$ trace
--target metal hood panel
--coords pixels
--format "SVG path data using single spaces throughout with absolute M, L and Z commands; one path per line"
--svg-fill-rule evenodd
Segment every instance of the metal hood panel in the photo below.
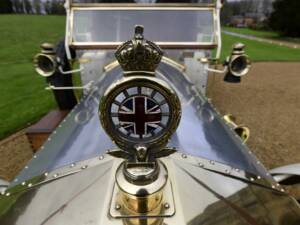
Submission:
M 162 160 L 168 169 L 173 193 L 176 212 L 173 216 L 164 218 L 164 224 L 181 225 L 185 224 L 192 225 L 226 225 L 230 224 L 261 225 L 282 225 L 286 224 L 293 225 L 299 224 L 300 213 L 297 203 L 286 194 L 269 188 L 251 184 L 195 166 L 180 159 L 180 155 L 176 154 Z M 0 196 L 0 224 L 7 225 L 81 225 L 85 224 L 98 225 L 123 224 L 122 219 L 113 218 L 109 213 L 113 189 L 115 182 L 114 177 L 116 169 L 122 160 L 113 159 L 105 154 L 105 158 L 96 158 L 89 161 L 82 162 L 75 166 L 57 170 L 49 174 L 42 183 L 34 183 L 22 189 L 22 184 L 17 188 L 9 189 L 6 196 Z
M 180 98 L 182 106 L 182 119 L 176 132 L 169 142 L 169 146 L 177 148 L 180 151 L 192 155 L 224 163 L 233 167 L 238 168 L 267 178 L 267 172 L 264 168 L 230 128 L 226 125 L 216 110 L 189 80 L 186 74 L 166 62 L 162 62 L 157 70 L 158 76 L 170 83 L 177 93 Z M 84 160 L 103 154 L 110 148 L 115 148 L 115 146 L 104 131 L 99 122 L 98 113 L 99 102 L 104 92 L 110 84 L 120 78 L 122 73 L 119 66 L 103 74 L 68 116 L 53 133 L 48 140 L 37 154 L 12 184 L 12 186 L 30 178 L 63 166 L 79 161 Z M 272 179 L 270 175 L 268 179 Z

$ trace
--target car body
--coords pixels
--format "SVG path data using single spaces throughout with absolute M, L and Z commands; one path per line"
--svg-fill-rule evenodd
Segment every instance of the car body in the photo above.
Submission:
M 210 68 L 211 59 L 219 58 L 221 49 L 220 10 L 222 5 L 221 1 L 204 1 L 188 4 L 118 4 L 86 3 L 77 0 L 66 2 L 65 6 L 67 11 L 66 36 L 64 40 L 66 59 L 78 61 L 79 68 L 68 72 L 60 65 L 61 59 L 50 58 L 57 61 L 57 71 L 65 76 L 78 72 L 81 76 L 82 86 L 72 87 L 49 85 L 54 91 L 82 89 L 83 94 L 80 100 L 49 138 L 24 169 L 0 196 L 0 225 L 78 225 L 141 224 L 216 225 L 220 224 L 277 225 L 296 225 L 300 223 L 300 209 L 298 204 L 271 175 L 249 149 L 242 138 L 235 132 L 236 126 L 222 116 L 206 97 L 206 85 L 209 72 L 221 72 Z M 172 128 L 172 133 L 162 143 L 155 139 L 155 144 L 159 143 L 151 153 L 157 158 L 149 163 L 156 162 L 160 168 L 157 179 L 146 184 L 123 180 L 122 175 L 118 174 L 125 161 L 143 166 L 149 161 L 131 160 L 126 158 L 128 154 L 138 154 L 127 151 L 126 146 L 135 142 L 134 136 L 123 143 L 123 139 L 119 140 L 117 131 L 108 132 L 103 114 L 111 91 L 123 84 L 133 85 L 139 80 L 156 81 L 156 85 L 168 86 L 173 103 L 179 99 L 180 109 L 172 112 L 181 117 L 179 124 Z M 164 52 L 155 70 L 144 77 L 140 74 L 126 75 L 126 69 L 132 62 L 121 64 L 121 48 L 115 49 L 120 45 L 130 52 L 141 39 L 140 26 L 136 27 L 135 36 L 132 42 L 124 42 L 131 39 L 136 24 L 143 24 L 145 37 L 152 42 L 142 42 L 155 49 L 158 45 Z M 143 211 L 139 206 L 145 204 L 150 208 L 153 194 L 163 197 L 158 208 Z M 131 193 L 143 185 L 147 186 L 147 194 L 141 197 L 138 193 Z M 124 187 L 128 202 L 133 201 L 132 205 L 118 201 Z M 243 68 L 249 70 L 248 58 L 243 58 Z M 224 72 L 230 72 L 231 58 L 226 65 Z M 157 155 L 161 152 L 154 150 L 161 147 L 165 153 L 164 157 Z M 130 213 L 131 207 L 137 207 L 137 211 Z M 134 175 L 142 171 L 135 167 Z M 142 152 L 144 145 L 136 149 Z M 165 182 L 161 187 L 157 182 Z

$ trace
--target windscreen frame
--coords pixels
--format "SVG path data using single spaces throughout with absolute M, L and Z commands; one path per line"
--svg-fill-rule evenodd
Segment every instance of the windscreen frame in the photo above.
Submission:
M 212 11 L 212 17 L 213 22 L 212 26 L 213 32 L 213 42 L 156 42 L 161 48 L 166 49 L 205 49 L 212 50 L 218 47 L 218 36 L 221 34 L 218 34 L 218 26 L 217 22 L 218 20 L 217 11 L 214 4 L 115 4 L 93 3 L 73 3 L 71 5 L 67 27 L 67 36 L 66 38 L 68 46 L 74 49 L 82 49 L 89 50 L 96 49 L 105 50 L 116 49 L 123 42 L 76 42 L 73 40 L 74 18 L 74 12 L 84 10 L 171 10 L 176 11 L 180 10 L 193 11 Z

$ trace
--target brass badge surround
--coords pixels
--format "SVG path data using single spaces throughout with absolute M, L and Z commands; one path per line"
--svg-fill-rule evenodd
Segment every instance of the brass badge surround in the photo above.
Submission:
M 180 119 L 181 111 L 180 104 L 179 100 L 177 96 L 167 83 L 159 79 L 154 77 L 138 76 L 132 77 L 126 77 L 120 80 L 109 88 L 106 92 L 101 102 L 100 109 L 100 119 L 102 124 L 104 128 L 108 134 L 121 149 L 133 149 L 136 144 L 144 144 L 148 149 L 159 148 L 162 146 L 164 146 L 177 127 Z M 163 95 L 169 107 L 169 120 L 165 128 L 159 133 L 153 137 L 138 140 L 129 138 L 122 134 L 118 131 L 113 123 L 110 110 L 115 99 L 118 94 L 127 89 L 132 87 L 146 87 L 150 88 Z

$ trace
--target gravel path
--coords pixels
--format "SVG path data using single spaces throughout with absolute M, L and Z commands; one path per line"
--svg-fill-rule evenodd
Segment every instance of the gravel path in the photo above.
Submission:
M 292 163 L 300 163 L 300 81 L 300 63 L 255 63 L 252 67 L 251 72 L 244 78 L 240 84 L 231 84 L 223 82 L 223 77 L 218 75 L 211 76 L 209 82 L 209 90 L 208 94 L 212 101 L 222 114 L 231 113 L 236 116 L 239 122 L 247 125 L 251 131 L 251 135 L 248 144 L 267 168 L 271 168 Z
M 28 160 L 29 160 L 33 157 L 33 153 L 30 145 L 27 138 L 24 133 L 24 131 L 21 131 L 17 133 L 4 140 L 0 141 L 0 178 L 7 180 L 12 180 L 18 173 L 18 172 L 24 168 Z

